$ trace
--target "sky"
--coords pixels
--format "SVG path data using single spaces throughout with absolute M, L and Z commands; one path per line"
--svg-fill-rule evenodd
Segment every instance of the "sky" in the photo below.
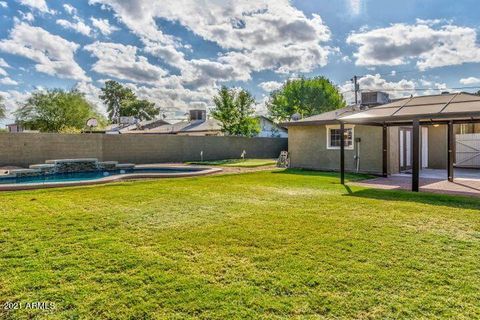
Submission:
M 278 89 L 288 78 L 325 76 L 338 86 L 349 103 L 353 98 L 351 78 L 358 75 L 361 90 L 386 90 L 394 98 L 405 96 L 456 91 L 477 92 L 480 88 L 480 12 L 477 0 L 335 0 L 186 0 L 166 1 L 144 0 L 83 0 L 78 1 L 16 0 L 0 0 L 0 93 L 5 99 L 9 114 L 3 124 L 14 120 L 13 111 L 22 104 L 32 91 L 55 88 L 78 89 L 101 111 L 105 109 L 98 97 L 100 89 L 107 79 L 117 80 L 133 89 L 139 97 L 151 100 L 170 118 L 182 116 L 189 108 L 211 108 L 213 96 L 221 85 L 246 88 L 256 97 L 258 113 L 265 113 L 265 102 L 272 91 Z

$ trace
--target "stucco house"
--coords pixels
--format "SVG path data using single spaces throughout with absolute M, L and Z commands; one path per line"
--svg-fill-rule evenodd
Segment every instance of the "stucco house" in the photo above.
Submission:
M 480 162 L 480 96 L 466 93 L 445 93 L 440 95 L 422 96 L 401 99 L 382 105 L 370 107 L 349 107 L 317 115 L 297 121 L 285 123 L 289 131 L 290 167 L 335 171 L 340 170 L 341 156 L 341 127 L 344 127 L 344 167 L 346 171 L 389 175 L 402 172 L 411 172 L 415 165 L 415 155 L 418 154 L 419 168 L 448 169 L 450 164 L 459 167 L 480 168 Z M 418 144 L 413 143 L 417 135 L 419 139 Z M 453 173 L 449 172 L 449 178 L 453 179 Z M 457 148 L 453 145 L 456 138 Z M 450 135 L 453 141 L 448 141 Z M 452 156 L 449 160 L 449 150 Z

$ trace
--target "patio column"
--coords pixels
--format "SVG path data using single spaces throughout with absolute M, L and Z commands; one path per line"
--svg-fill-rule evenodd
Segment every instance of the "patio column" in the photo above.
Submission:
M 383 144 L 382 151 L 382 158 L 383 172 L 383 177 L 388 177 L 388 127 L 384 123 L 382 130 L 383 130 L 382 137 L 382 146 Z
M 453 167 L 454 161 L 454 152 L 455 148 L 454 139 L 454 130 L 453 121 L 449 121 L 448 126 L 448 155 L 447 159 L 448 159 L 447 163 L 448 171 L 448 181 L 453 182 L 454 180 L 454 165 Z
M 413 148 L 412 175 L 412 192 L 419 192 L 420 166 L 420 128 L 419 119 L 414 119 L 413 122 L 413 135 L 412 133 L 413 139 Z
M 343 122 L 340 122 L 340 176 L 341 184 L 344 185 L 345 183 L 345 127 Z

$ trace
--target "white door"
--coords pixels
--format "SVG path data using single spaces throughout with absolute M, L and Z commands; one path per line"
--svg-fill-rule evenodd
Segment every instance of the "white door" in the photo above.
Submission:
M 428 154 L 428 127 L 422 127 L 422 168 L 428 168 L 429 161 Z
M 403 127 L 399 129 L 399 141 L 400 167 L 400 171 L 406 171 L 412 169 L 412 128 Z

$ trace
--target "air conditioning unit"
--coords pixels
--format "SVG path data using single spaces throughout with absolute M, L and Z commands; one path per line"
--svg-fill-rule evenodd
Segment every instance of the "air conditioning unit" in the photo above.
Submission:
M 378 91 L 373 91 L 375 92 L 362 92 L 361 97 L 361 105 L 364 106 L 376 106 L 389 103 L 390 101 L 389 95 L 387 93 Z

